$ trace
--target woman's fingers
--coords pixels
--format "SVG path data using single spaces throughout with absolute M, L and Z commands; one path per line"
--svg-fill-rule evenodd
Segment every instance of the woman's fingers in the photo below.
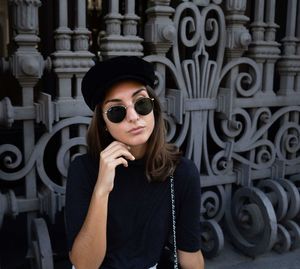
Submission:
M 115 169 L 118 165 L 122 165 L 128 168 L 128 163 L 127 159 L 131 160 L 135 159 L 133 155 L 129 152 L 129 147 L 123 143 L 116 141 L 114 141 L 100 153 L 100 159 L 98 177 L 96 189 L 102 192 L 109 192 L 113 189 L 115 173 Z
M 126 167 L 128 167 L 128 163 L 127 160 L 122 157 L 115 159 L 114 163 L 115 161 L 115 167 L 121 164 L 122 164 Z
M 133 160 L 135 159 L 133 155 L 130 152 L 127 145 L 117 141 L 114 141 L 106 148 L 100 153 L 100 172 L 102 175 L 107 174 L 107 173 L 112 175 L 111 172 L 114 174 L 115 167 L 121 164 L 123 164 L 126 168 L 128 165 L 128 163 L 126 159 Z
M 117 158 L 121 157 L 121 156 L 131 160 L 133 160 L 135 159 L 133 155 L 130 152 L 127 146 L 121 143 L 117 144 L 115 144 L 108 148 L 107 148 L 101 152 L 100 156 L 102 159 L 106 159 L 108 160 Z
M 114 141 L 106 147 L 103 151 L 104 152 L 110 151 L 111 150 L 115 148 L 124 147 L 124 148 L 129 150 L 130 148 L 129 146 L 121 142 L 117 141 Z
M 103 156 L 101 157 L 108 159 L 108 160 L 113 159 L 120 158 L 118 157 L 123 157 L 130 160 L 134 160 L 135 159 L 134 157 L 128 150 L 120 148 L 121 149 L 117 149 L 114 151 L 103 154 Z

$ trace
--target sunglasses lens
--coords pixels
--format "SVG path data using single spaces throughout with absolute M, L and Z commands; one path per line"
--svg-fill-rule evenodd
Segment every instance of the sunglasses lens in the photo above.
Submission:
M 134 107 L 135 107 L 136 112 L 141 115 L 146 115 L 150 113 L 152 111 L 153 107 L 153 103 L 152 99 L 148 98 L 142 98 L 136 102 Z
M 118 123 L 122 121 L 125 118 L 126 114 L 126 108 L 122 106 L 112 106 L 107 112 L 107 116 L 110 121 L 114 123 Z

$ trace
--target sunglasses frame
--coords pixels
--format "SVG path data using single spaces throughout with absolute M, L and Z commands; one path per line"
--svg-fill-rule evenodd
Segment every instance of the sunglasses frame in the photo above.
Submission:
M 120 123 L 126 118 L 127 112 L 127 108 L 131 106 L 133 106 L 134 109 L 136 113 L 142 116 L 144 116 L 150 114 L 154 107 L 154 101 L 155 99 L 151 97 L 144 97 L 140 98 L 133 104 L 129 106 L 121 105 L 114 105 L 110 107 L 105 111 L 102 113 L 106 114 L 106 116 L 109 121 L 113 123 Z M 108 116 L 109 110 L 114 107 L 122 107 L 124 108 L 126 113 L 125 114 L 124 118 L 121 121 L 117 122 L 112 121 Z M 144 99 L 148 99 L 152 101 L 152 108 L 150 112 L 144 115 L 137 112 L 137 110 L 135 108 L 136 103 Z

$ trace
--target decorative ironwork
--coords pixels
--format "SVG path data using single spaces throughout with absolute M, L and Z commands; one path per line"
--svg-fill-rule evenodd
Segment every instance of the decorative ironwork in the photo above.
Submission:
M 168 128 L 167 138 L 182 148 L 186 156 L 192 159 L 200 170 L 202 187 L 201 211 L 203 252 L 207 258 L 216 257 L 224 248 L 224 232 L 229 233 L 232 243 L 246 255 L 256 256 L 274 249 L 280 253 L 299 248 L 300 244 L 300 36 L 300 3 L 295 0 L 287 0 L 286 28 L 281 41 L 276 37 L 278 26 L 275 22 L 276 1 L 216 0 L 177 1 L 161 0 L 148 0 L 145 21 L 139 21 L 142 15 L 136 10 L 139 3 L 129 0 L 119 1 L 109 1 L 108 11 L 103 20 L 107 29 L 100 38 L 100 56 L 105 58 L 117 55 L 139 55 L 156 65 L 157 84 L 155 90 L 161 99 Z M 10 183 L 15 182 L 24 184 L 24 191 L 22 195 L 13 189 L 0 192 L 0 229 L 5 217 L 15 217 L 26 212 L 28 231 L 28 253 L 32 268 L 53 268 L 52 249 L 46 223 L 37 215 L 46 216 L 54 224 L 57 213 L 64 209 L 65 182 L 69 163 L 76 155 L 85 152 L 85 135 L 91 113 L 83 102 L 80 86 L 83 75 L 94 63 L 92 58 L 96 56 L 89 52 L 89 31 L 85 25 L 86 1 L 80 0 L 75 1 L 75 22 L 73 28 L 66 15 L 69 2 L 64 0 L 56 2 L 58 9 L 58 26 L 54 33 L 55 50 L 45 61 L 36 46 L 42 42 L 38 36 L 39 21 L 38 14 L 42 1 L 11 1 L 13 38 L 16 48 L 7 59 L 1 58 L 0 72 L 11 72 L 21 85 L 21 105 L 15 105 L 8 96 L 0 101 L 0 125 L 12 129 L 17 121 L 22 122 L 23 147 L 5 142 L 0 147 L 0 182 Z M 34 88 L 45 70 L 52 70 L 57 76 L 57 90 L 52 96 L 42 91 L 34 99 Z M 89 1 L 89 6 L 102 11 L 103 1 Z M 253 22 L 246 14 L 250 5 L 253 5 Z M 48 172 L 49 158 L 55 167 L 55 174 Z M 45 126 L 41 135 L 36 135 L 37 124 Z M 139 36 L 138 27 L 143 28 L 143 35 Z M 278 84 L 275 75 L 276 69 L 279 74 Z

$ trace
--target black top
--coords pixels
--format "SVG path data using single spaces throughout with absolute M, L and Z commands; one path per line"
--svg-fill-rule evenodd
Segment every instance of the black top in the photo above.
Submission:
M 128 161 L 128 168 L 120 165 L 116 168 L 114 187 L 109 196 L 108 207 L 107 234 L 107 247 L 106 256 L 100 268 L 105 269 L 111 268 L 122 269 L 134 269 L 149 268 L 158 262 L 161 252 L 172 230 L 170 183 L 169 179 L 163 182 L 148 182 L 145 175 L 145 164 L 143 160 Z M 180 162 L 174 174 L 176 216 L 177 248 L 184 251 L 193 252 L 200 250 L 200 187 L 199 172 L 192 161 L 182 157 Z M 98 163 L 88 155 L 83 155 L 76 158 L 71 164 L 69 168 L 66 195 L 66 205 L 65 209 L 68 246 L 70 250 L 76 236 L 80 230 L 87 213 L 91 197 L 98 173 Z

